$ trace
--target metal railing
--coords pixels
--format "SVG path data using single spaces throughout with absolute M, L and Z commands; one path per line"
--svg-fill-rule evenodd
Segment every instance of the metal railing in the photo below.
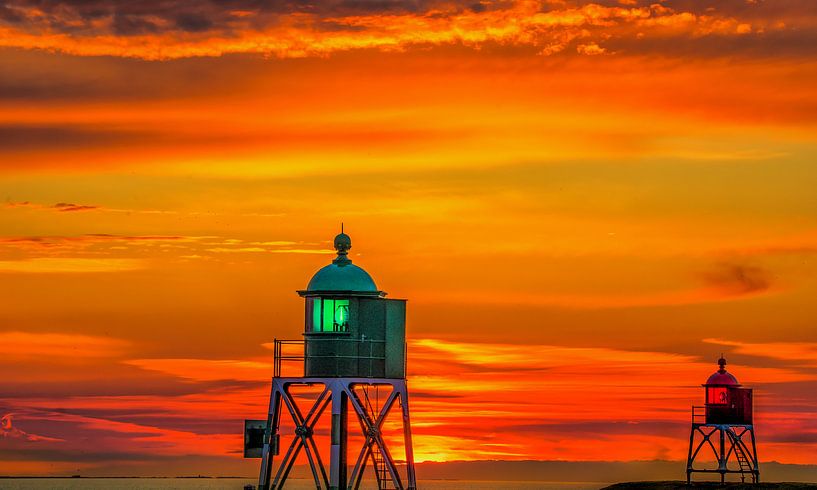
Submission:
M 273 375 L 276 377 L 281 377 L 281 365 L 282 361 L 298 361 L 303 362 L 305 358 L 304 354 L 298 355 L 290 355 L 292 354 L 285 355 L 283 351 L 285 345 L 304 345 L 304 340 L 280 340 L 276 338 L 274 341 L 274 371 Z M 300 352 L 304 352 L 302 348 Z
M 376 360 L 385 362 L 385 340 L 378 340 L 363 338 L 359 339 L 334 337 L 324 339 L 315 338 L 309 339 L 309 344 L 316 345 L 324 342 L 328 342 L 339 347 L 330 354 L 326 355 L 309 354 L 309 359 L 318 361 L 330 359 L 334 360 L 335 372 L 340 372 L 340 360 L 348 360 L 357 361 L 357 375 L 364 377 L 374 376 Z M 274 377 L 281 377 L 282 362 L 305 362 L 307 357 L 305 349 L 306 340 L 280 340 L 276 338 L 274 342 Z M 293 345 L 304 346 L 300 354 L 295 355 L 284 353 L 285 347 Z M 352 354 L 339 354 L 340 349 Z M 375 354 L 375 349 L 379 346 L 380 353 Z M 343 349 L 350 344 L 353 344 L 350 349 Z M 361 369 L 368 366 L 367 370 Z
M 706 406 L 692 406 L 692 424 L 702 424 L 706 423 Z

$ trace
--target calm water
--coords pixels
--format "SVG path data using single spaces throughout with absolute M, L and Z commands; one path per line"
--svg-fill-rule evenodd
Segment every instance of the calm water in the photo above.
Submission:
M 205 490 L 228 489 L 242 490 L 245 484 L 256 484 L 257 480 L 229 479 L 141 479 L 119 478 L 111 479 L 67 478 L 65 479 L 0 479 L 0 489 L 7 490 L 137 490 Z M 424 481 L 418 486 L 425 490 L 583 490 L 596 490 L 606 485 L 601 483 L 566 483 L 532 482 L 440 481 Z M 315 489 L 314 483 L 308 480 L 292 480 L 286 487 L 295 490 Z

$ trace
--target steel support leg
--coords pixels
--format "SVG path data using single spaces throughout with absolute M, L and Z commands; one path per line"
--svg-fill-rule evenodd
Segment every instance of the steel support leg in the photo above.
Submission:
M 411 433 L 410 422 L 409 403 L 407 386 L 404 380 L 400 387 L 400 400 L 403 422 L 404 441 L 406 461 L 406 466 L 408 485 L 408 490 L 416 490 L 416 484 L 412 437 Z
M 332 390 L 332 409 L 331 432 L 330 465 L 330 490 L 339 490 L 346 489 L 347 485 L 347 426 L 348 398 L 345 392 L 338 383 L 333 383 Z
M 696 430 L 694 426 L 690 431 L 689 447 L 688 452 L 687 467 L 686 471 L 687 481 L 687 485 L 691 484 L 691 479 L 693 459 L 693 454 L 694 436 Z
M 754 427 L 752 426 L 749 430 L 751 439 L 753 458 L 753 471 L 754 483 L 760 483 L 759 470 L 759 463 L 757 453 L 755 436 Z
M 719 444 L 720 452 L 718 460 L 719 460 L 719 468 L 721 479 L 721 483 L 725 483 L 725 475 L 726 465 L 724 432 L 722 428 L 719 428 Z
M 259 479 L 259 490 L 270 490 L 271 474 L 273 463 L 273 458 L 280 449 L 276 446 L 279 442 L 280 413 L 281 405 L 281 395 L 277 385 L 274 381 L 271 391 L 270 402 L 262 452 L 262 461 Z

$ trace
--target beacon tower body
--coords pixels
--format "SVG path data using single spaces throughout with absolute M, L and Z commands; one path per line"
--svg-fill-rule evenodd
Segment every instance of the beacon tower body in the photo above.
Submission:
M 275 340 L 275 360 L 268 418 L 245 430 L 245 446 L 257 446 L 254 455 L 262 458 L 258 489 L 282 488 L 300 451 L 305 453 L 315 485 L 320 489 L 355 489 L 359 487 L 368 464 L 372 468 L 379 489 L 416 489 L 406 378 L 406 300 L 385 299 L 386 293 L 378 290 L 371 276 L 347 257 L 352 241 L 343 231 L 334 240 L 337 257 L 313 276 L 306 289 L 297 292 L 305 301 L 305 327 L 303 340 Z M 402 421 L 402 443 L 405 453 L 404 464 L 398 464 L 388 445 L 382 429 L 388 415 L 399 410 Z M 321 451 L 314 436 L 318 420 L 329 415 L 329 452 Z M 303 360 L 303 377 L 281 377 L 281 362 Z M 284 355 L 285 346 L 303 343 L 303 356 Z M 318 388 L 306 401 L 291 392 L 302 387 Z M 280 433 L 282 416 L 294 424 L 294 434 Z M 349 430 L 362 442 L 359 447 L 349 448 Z M 321 454 L 328 455 L 328 465 L 324 464 Z
M 691 481 L 692 473 L 698 472 L 719 474 L 723 483 L 727 474 L 739 474 L 743 482 L 748 474 L 754 483 L 759 482 L 759 470 L 753 421 L 753 402 L 751 389 L 742 388 L 735 377 L 725 369 L 726 361 L 722 356 L 718 361 L 719 369 L 702 385 L 705 389 L 705 406 L 692 406 L 692 422 L 687 464 L 687 483 Z M 716 460 L 717 468 L 694 468 L 695 461 L 702 451 L 709 453 L 710 449 Z

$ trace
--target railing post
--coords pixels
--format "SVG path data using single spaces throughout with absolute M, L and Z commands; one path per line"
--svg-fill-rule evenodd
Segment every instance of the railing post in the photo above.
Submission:
M 279 377 L 280 372 L 279 365 L 280 359 L 279 346 L 279 342 L 276 337 L 274 340 L 274 369 L 273 371 L 274 377 Z
M 305 362 L 306 356 L 305 354 L 297 356 L 293 355 L 286 355 L 283 351 L 285 345 L 305 345 L 305 341 L 301 340 L 288 340 L 284 339 L 280 340 L 275 337 L 273 352 L 274 357 L 273 364 L 273 377 L 280 377 L 282 370 L 282 361 L 300 361 Z

